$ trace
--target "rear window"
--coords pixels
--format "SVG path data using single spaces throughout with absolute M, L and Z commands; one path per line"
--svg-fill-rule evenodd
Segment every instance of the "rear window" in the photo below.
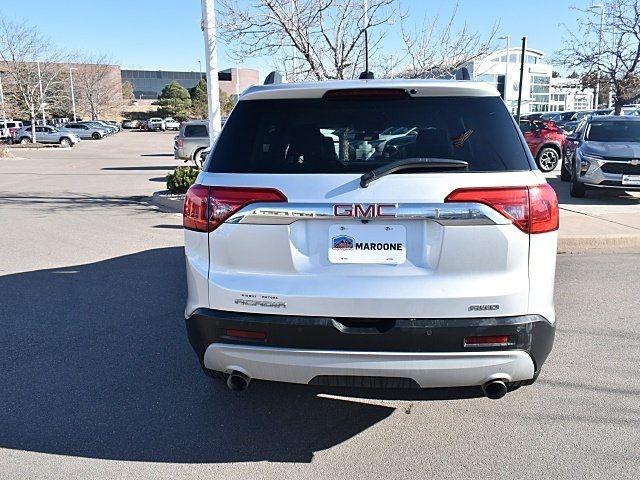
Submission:
M 530 170 L 531 166 L 513 120 L 499 97 L 424 97 L 417 98 L 352 100 L 298 99 L 241 101 L 234 109 L 218 140 L 209 165 L 209 171 L 227 173 L 362 173 L 388 163 L 407 158 L 441 158 L 465 160 L 469 163 L 469 172 Z
M 184 134 L 185 137 L 208 137 L 208 133 L 206 125 L 200 124 L 194 125 L 188 125 L 185 127 Z

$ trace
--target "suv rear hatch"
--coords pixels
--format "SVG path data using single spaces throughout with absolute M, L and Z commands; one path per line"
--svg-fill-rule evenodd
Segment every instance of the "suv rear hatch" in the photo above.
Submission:
M 540 184 L 516 126 L 499 97 L 444 95 L 427 89 L 417 94 L 395 89 L 332 90 L 317 98 L 241 100 L 233 111 L 196 186 L 187 194 L 185 227 L 209 232 L 209 307 L 220 310 L 290 315 L 377 318 L 440 318 L 527 314 L 529 287 L 529 232 L 556 229 L 545 195 L 548 187 Z M 374 180 L 363 189 L 361 175 L 395 161 L 414 158 L 445 161 L 444 166 L 402 170 Z M 468 162 L 467 169 L 445 165 L 449 159 Z

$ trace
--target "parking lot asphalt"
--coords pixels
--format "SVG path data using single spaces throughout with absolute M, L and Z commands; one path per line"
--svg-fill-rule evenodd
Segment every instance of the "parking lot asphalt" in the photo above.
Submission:
M 180 215 L 160 212 L 147 202 L 151 192 L 161 189 L 164 174 L 179 163 L 171 157 L 172 134 L 125 132 L 103 141 L 83 142 L 72 150 L 53 149 L 20 153 L 26 160 L 0 160 L 0 330 L 0 478 L 190 478 L 318 478 L 595 478 L 635 479 L 640 466 L 640 300 L 634 289 L 640 282 L 640 255 L 632 253 L 559 254 L 556 284 L 558 323 L 555 347 L 537 384 L 512 392 L 499 402 L 481 398 L 477 389 L 413 392 L 352 390 L 327 392 L 309 387 L 254 381 L 246 392 L 238 394 L 204 376 L 187 341 L 183 318 L 185 288 Z

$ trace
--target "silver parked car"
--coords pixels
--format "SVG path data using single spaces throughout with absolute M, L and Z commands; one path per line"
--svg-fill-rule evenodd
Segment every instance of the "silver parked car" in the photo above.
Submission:
M 92 120 L 92 121 L 79 122 L 93 127 L 104 130 L 106 135 L 111 135 L 115 133 L 117 131 L 115 127 L 109 126 L 101 122 Z
M 69 123 L 64 125 L 64 129 L 74 133 L 82 139 L 93 139 L 97 140 L 102 139 L 106 135 L 106 131 L 97 127 L 82 123 Z
M 70 147 L 78 143 L 80 141 L 80 137 L 70 131 L 59 129 L 52 126 L 35 126 L 36 138 L 36 142 L 46 144 L 59 144 L 65 147 Z M 19 129 L 16 133 L 15 137 L 17 142 L 24 144 L 33 143 L 31 126 L 26 126 Z
M 640 116 L 591 116 L 583 120 L 578 126 L 572 136 L 568 137 L 569 143 L 561 174 L 562 180 L 571 182 L 570 193 L 572 197 L 583 197 L 588 189 L 602 188 L 632 191 L 640 191 Z
M 185 162 L 190 161 L 199 162 L 202 151 L 210 146 L 208 124 L 208 120 L 195 120 L 197 121 L 182 122 L 179 133 L 175 138 L 174 145 L 174 158 L 184 160 Z

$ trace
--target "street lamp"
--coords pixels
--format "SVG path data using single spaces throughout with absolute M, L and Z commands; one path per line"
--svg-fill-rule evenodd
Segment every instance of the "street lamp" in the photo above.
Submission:
M 600 9 L 601 11 L 600 27 L 599 34 L 598 60 L 595 91 L 594 108 L 597 109 L 599 104 L 600 82 L 600 66 L 602 50 L 603 35 L 604 13 L 604 4 L 595 4 L 588 8 L 593 9 Z
M 8 134 L 8 130 L 6 113 L 4 97 L 2 82 L 1 71 L 0 74 L 0 101 L 2 110 L 3 126 L 3 130 L 6 130 L 7 136 Z M 9 43 L 5 40 L 0 40 L 0 44 L 6 44 Z
M 43 93 L 42 82 L 40 64 L 40 59 L 36 59 L 37 66 L 38 80 L 39 86 L 40 100 L 40 104 L 42 115 L 43 125 L 46 125 L 45 109 L 44 102 Z
M 509 60 L 510 38 L 507 34 L 507 36 L 502 36 L 498 38 L 501 39 L 506 40 L 506 51 L 507 49 L 506 58 L 506 65 L 504 83 L 504 101 L 510 111 L 508 100 L 508 89 L 509 81 L 508 83 L 509 64 Z
M 78 69 L 74 67 L 70 67 L 72 68 L 69 68 L 70 79 L 71 97 L 72 101 L 73 121 L 74 123 L 77 122 L 75 101 L 74 90 L 72 71 L 74 70 L 78 70 Z
M 199 68 L 199 82 L 202 78 L 202 65 L 200 60 L 198 60 Z

